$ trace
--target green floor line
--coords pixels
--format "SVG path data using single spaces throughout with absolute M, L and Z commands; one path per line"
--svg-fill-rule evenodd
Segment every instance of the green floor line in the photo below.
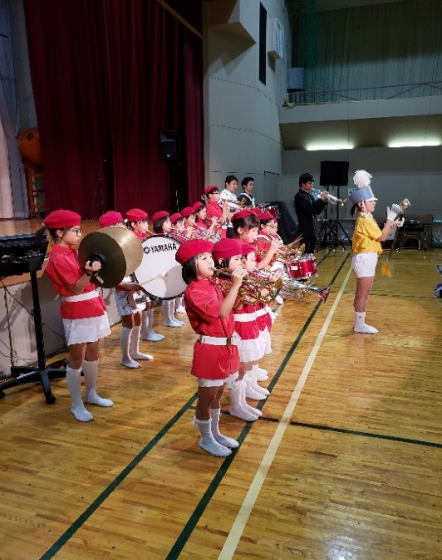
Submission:
M 238 448 L 232 450 L 232 454 L 225 459 L 213 479 L 170 551 L 165 560 L 173 560 L 177 559 L 210 501 L 223 479 L 247 435 L 253 426 L 254 422 L 248 422 L 241 432 L 237 440 L 239 444 Z M 271 393 L 295 350 L 317 312 L 322 302 L 319 301 L 308 318 L 277 371 L 271 382 L 267 388 Z M 350 256 L 348 253 L 338 269 L 329 285 L 333 285 L 337 277 Z M 260 401 L 256 408 L 262 409 L 266 401 Z

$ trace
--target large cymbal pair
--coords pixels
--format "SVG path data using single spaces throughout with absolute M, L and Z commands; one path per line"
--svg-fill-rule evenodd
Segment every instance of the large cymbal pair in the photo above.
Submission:
M 85 236 L 81 242 L 79 247 L 78 254 L 80 264 L 84 267 L 87 261 L 94 260 L 100 261 L 102 265 L 100 272 L 92 277 L 91 281 L 98 286 L 106 288 L 114 287 L 121 283 L 124 277 L 128 276 L 134 272 L 141 264 L 143 257 L 143 250 L 141 242 L 133 232 L 124 228 L 116 227 L 106 227 Z

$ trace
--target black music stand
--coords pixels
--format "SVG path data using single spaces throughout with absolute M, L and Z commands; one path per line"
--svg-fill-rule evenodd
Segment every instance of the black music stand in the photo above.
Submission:
M 318 233 L 318 243 L 325 248 L 329 244 L 335 248 L 340 244 L 345 251 L 346 247 L 339 235 L 340 230 L 351 245 L 351 240 L 341 223 L 339 219 L 339 204 L 336 205 L 336 218 L 334 219 L 327 217 L 328 211 L 328 203 L 326 209 L 326 219 L 322 221 L 321 227 Z M 337 184 L 337 198 L 340 199 L 340 186 Z M 331 186 L 326 186 L 326 189 L 328 193 Z
M 61 360 L 50 366 L 46 366 L 41 309 L 39 298 L 37 278 L 37 271 L 41 269 L 46 251 L 47 241 L 37 250 L 23 252 L 23 248 L 28 249 L 25 244 L 33 236 L 17 236 L 6 238 L 0 238 L 0 244 L 5 239 L 10 252 L 16 251 L 3 269 L 0 265 L 0 273 L 6 276 L 16 273 L 30 272 L 33 302 L 33 312 L 38 361 L 36 367 L 24 366 L 11 367 L 11 374 L 12 378 L 0 383 L 0 400 L 5 396 L 4 390 L 13 387 L 37 381 L 41 382 L 47 404 L 54 404 L 56 399 L 50 388 L 49 379 L 66 377 L 66 370 L 55 367 L 62 364 L 66 360 Z M 17 249 L 18 245 L 14 245 L 14 239 L 28 237 L 21 245 L 21 251 Z M 37 240 L 37 245 L 42 242 Z

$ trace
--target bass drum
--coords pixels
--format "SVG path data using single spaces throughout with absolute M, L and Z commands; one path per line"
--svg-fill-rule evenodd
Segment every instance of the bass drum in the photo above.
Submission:
M 163 300 L 172 299 L 181 295 L 185 291 L 186 285 L 182 277 L 182 267 L 175 259 L 175 254 L 182 243 L 176 239 L 160 235 L 156 235 L 146 239 L 142 242 L 143 252 L 143 259 L 140 266 L 136 269 L 134 274 L 137 282 L 142 285 L 151 298 L 159 298 Z M 165 273 L 164 277 L 157 278 L 149 282 L 149 279 L 157 276 Z

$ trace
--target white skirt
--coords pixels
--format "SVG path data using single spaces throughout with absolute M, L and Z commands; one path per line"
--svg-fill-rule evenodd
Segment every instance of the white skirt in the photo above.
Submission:
M 198 387 L 218 387 L 227 384 L 228 387 L 231 387 L 234 380 L 237 375 L 237 371 L 228 377 L 223 379 L 213 379 L 197 378 L 197 381 Z
M 271 353 L 272 352 L 271 341 L 271 335 L 269 331 L 267 325 L 264 330 L 260 331 L 260 335 L 259 337 L 262 348 L 263 355 L 267 355 Z
M 356 278 L 369 277 L 374 277 L 375 275 L 377 262 L 378 262 L 378 252 L 366 252 L 357 254 L 352 257 L 352 267 L 355 273 Z
M 242 363 L 252 362 L 260 360 L 264 354 L 263 347 L 261 342 L 260 337 L 253 339 L 245 339 L 247 340 L 240 339 L 238 342 L 238 346 L 240 361 Z
M 111 333 L 108 316 L 107 312 L 98 317 L 85 318 L 81 319 L 63 319 L 63 324 L 67 345 L 90 343 L 98 341 L 98 340 L 107 336 Z

